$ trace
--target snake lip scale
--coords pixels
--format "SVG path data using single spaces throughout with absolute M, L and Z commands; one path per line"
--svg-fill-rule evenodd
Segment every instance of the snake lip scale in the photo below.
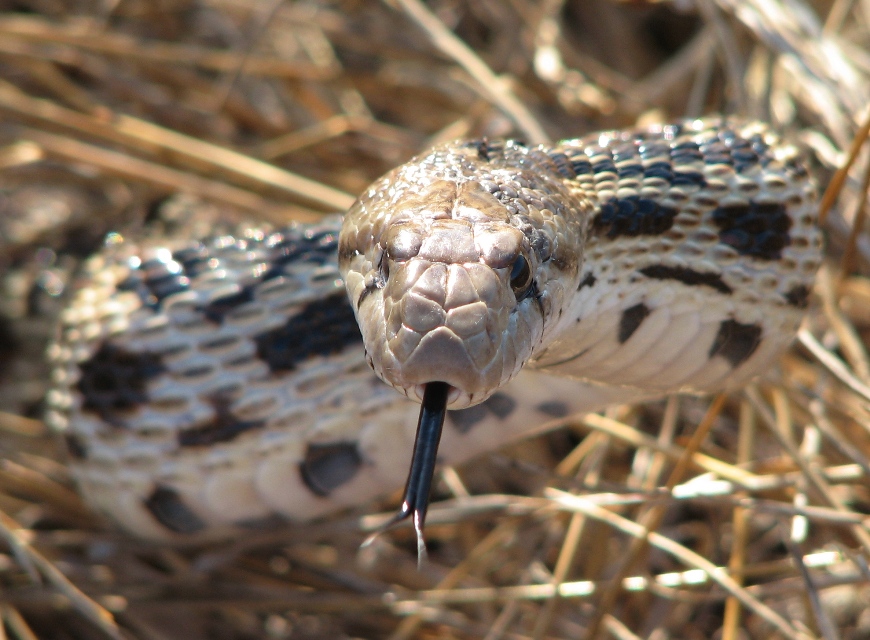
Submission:
M 181 543 L 243 534 L 248 528 L 278 521 L 306 522 L 401 487 L 414 447 L 416 403 L 437 386 L 441 392 L 434 415 L 446 413 L 439 447 L 436 429 L 425 429 L 400 515 L 414 515 L 420 547 L 432 470 L 436 461 L 454 464 L 527 434 L 546 419 L 679 392 L 707 393 L 737 386 L 767 369 L 790 343 L 801 321 L 822 254 L 814 185 L 799 150 L 759 122 L 712 118 L 639 129 L 604 132 L 540 147 L 489 139 L 453 142 L 425 152 L 371 184 L 343 218 L 273 230 L 249 225 L 208 237 L 113 241 L 83 266 L 49 352 L 54 368 L 47 419 L 68 444 L 71 467 L 87 503 L 127 530 L 146 538 Z

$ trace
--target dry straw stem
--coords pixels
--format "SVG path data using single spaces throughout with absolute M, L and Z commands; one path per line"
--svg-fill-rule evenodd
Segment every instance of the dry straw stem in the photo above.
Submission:
M 398 0 L 376 3 L 149 2 L 132 0 L 98 9 L 50 14 L 51 3 L 32 3 L 30 14 L 0 13 L 0 209 L 0 510 L 6 515 L 0 552 L 0 638 L 174 638 L 564 638 L 597 637 L 678 638 L 858 637 L 870 633 L 861 605 L 870 592 L 866 568 L 870 463 L 870 363 L 870 239 L 864 226 L 870 93 L 870 20 L 862 3 L 795 0 L 709 0 L 677 11 L 671 3 Z M 107 231 L 127 232 L 175 210 L 159 204 L 177 191 L 209 201 L 192 206 L 195 216 L 214 210 L 228 218 L 307 219 L 345 208 L 369 182 L 428 145 L 462 136 L 518 136 L 530 141 L 717 111 L 768 119 L 808 147 L 819 183 L 829 254 L 796 346 L 757 386 L 724 401 L 703 442 L 691 440 L 709 402 L 686 397 L 538 424 L 540 436 L 447 473 L 429 515 L 432 561 L 418 572 L 408 529 L 395 530 L 361 553 L 359 543 L 395 505 L 388 501 L 287 530 L 249 532 L 228 544 L 177 549 L 156 547 L 123 535 L 84 508 L 60 462 L 57 444 L 38 422 L 38 406 L 51 372 L 40 361 L 58 302 L 37 283 L 71 277 L 82 254 Z M 8 220 L 31 234 L 12 240 Z
M 564 459 L 556 469 L 558 475 L 567 475 L 567 470 L 580 464 L 584 459 L 590 461 L 585 470 L 585 485 L 593 490 L 601 481 L 602 467 L 606 459 L 605 453 L 610 443 L 608 437 L 600 433 L 590 435 Z M 566 581 L 580 551 L 580 544 L 587 522 L 584 515 L 576 513 L 571 515 L 552 575 L 551 583 L 557 585 Z M 532 633 L 534 638 L 543 638 L 552 624 L 559 598 L 552 598 L 543 607 Z
M 554 584 L 521 585 L 497 588 L 482 587 L 478 588 L 438 588 L 419 592 L 416 599 L 390 598 L 388 605 L 403 613 L 431 604 L 486 602 L 506 602 L 528 600 L 547 600 L 555 598 L 588 599 L 604 586 L 590 581 L 573 581 Z M 681 572 L 672 572 L 664 574 L 628 576 L 622 580 L 622 588 L 627 592 L 639 592 L 654 591 L 657 587 L 686 588 L 710 583 L 714 581 L 713 575 L 727 575 L 730 571 L 725 567 L 715 567 L 715 571 L 701 568 L 691 568 Z M 570 513 L 585 513 L 589 502 L 576 496 L 553 490 L 549 498 L 563 510 Z M 825 552 L 801 557 L 800 561 L 804 566 L 812 568 L 828 566 L 842 562 L 846 558 L 838 552 Z M 746 571 L 743 577 L 755 579 L 766 574 L 775 574 L 795 568 L 795 558 L 765 566 L 757 565 Z M 601 518 L 625 534 L 634 535 L 638 530 L 630 526 L 620 529 L 626 521 L 605 516 Z M 727 596 L 724 592 L 710 596 L 711 600 L 722 600 Z M 764 589 L 752 589 L 749 593 L 756 593 Z
M 798 332 L 798 340 L 826 369 L 850 389 L 866 401 L 870 403 L 870 386 L 866 385 L 853 374 L 842 360 L 828 350 L 805 328 Z
M 505 82 L 494 73 L 488 65 L 457 37 L 419 0 L 392 0 L 399 6 L 427 33 L 436 47 L 452 58 L 471 75 L 475 82 L 474 86 L 487 96 L 511 118 L 530 143 L 535 144 L 544 142 L 549 138 L 532 113 L 507 87 Z
M 31 16 L 14 15 L 0 18 L 0 47 L 10 49 L 15 52 L 28 52 L 36 59 L 45 59 L 44 50 L 13 48 L 22 43 L 64 45 L 114 58 L 159 64 L 187 65 L 221 73 L 234 73 L 239 67 L 240 58 L 238 52 L 209 49 L 202 47 L 160 42 L 106 32 L 104 25 L 98 20 L 81 20 L 61 25 Z M 286 78 L 324 81 L 337 76 L 339 69 L 326 69 L 318 65 L 306 65 L 297 61 L 289 61 L 276 57 L 263 57 L 249 54 L 244 57 L 244 69 L 246 74 Z
M 821 300 L 826 318 L 835 333 L 846 358 L 860 380 L 870 381 L 870 360 L 861 337 L 849 319 L 839 308 L 835 288 L 830 269 L 824 264 L 818 273 L 816 290 Z
M 193 168 L 202 170 L 217 169 L 229 175 L 256 183 L 262 188 L 279 189 L 296 198 L 323 206 L 328 210 L 343 210 L 349 207 L 354 198 L 337 190 L 282 170 L 274 166 L 220 146 L 192 138 L 142 120 L 119 114 L 97 117 L 78 113 L 44 100 L 31 98 L 7 83 L 0 83 L 0 108 L 23 118 L 51 126 L 57 126 L 126 146 L 164 158 L 173 157 Z
M 853 138 L 845 161 L 834 173 L 825 191 L 819 207 L 820 224 L 824 224 L 828 214 L 843 190 L 847 177 L 870 133 L 870 109 L 860 127 Z
M 728 566 L 729 572 L 742 587 L 748 553 L 747 546 L 749 539 L 751 510 L 739 507 L 733 510 L 732 520 L 733 538 Z M 737 464 L 746 464 L 751 461 L 754 447 L 756 422 L 754 413 L 748 403 L 741 403 L 740 412 L 737 453 L 736 460 Z M 738 598 L 730 597 L 726 600 L 723 618 L 723 640 L 736 640 L 739 636 L 739 630 L 742 611 Z M 738 500 L 746 498 L 746 493 L 741 491 L 734 494 L 734 498 Z
M 618 597 L 622 581 L 633 569 L 642 555 L 647 552 L 649 539 L 638 538 L 633 541 L 614 571 L 612 582 L 602 595 L 598 611 L 590 622 L 587 637 L 594 638 L 598 633 L 605 612 L 611 611 Z M 697 452 L 722 409 L 726 399 L 724 395 L 717 396 L 707 410 L 704 417 L 695 430 L 684 452 L 676 462 L 663 486 L 670 491 L 682 480 L 689 467 L 693 455 Z M 638 513 L 636 517 L 638 524 L 649 531 L 653 531 L 659 528 L 666 513 L 665 507 L 658 505 L 651 505 Z M 673 418 L 667 422 L 674 422 Z
M 0 512 L 0 533 L 22 564 L 28 568 L 33 580 L 37 582 L 42 575 L 62 594 L 67 597 L 75 608 L 96 625 L 109 637 L 118 640 L 122 640 L 124 636 L 110 612 L 90 598 L 65 577 L 57 567 L 28 543 L 28 532 L 6 514 Z
M 251 214 L 257 214 L 265 220 L 279 224 L 286 219 L 297 219 L 312 222 L 318 218 L 314 213 L 299 207 L 288 206 L 282 207 L 255 192 L 239 188 L 220 181 L 210 180 L 188 172 L 179 171 L 163 165 L 72 139 L 32 129 L 23 129 L 22 136 L 37 144 L 45 156 L 72 163 L 84 163 L 109 175 L 135 180 L 149 185 L 167 194 L 181 192 L 194 195 L 240 209 Z
M 684 565 L 701 570 L 736 599 L 762 617 L 788 638 L 801 638 L 805 637 L 782 617 L 751 595 L 720 568 L 712 564 L 704 558 L 666 537 L 651 531 L 639 523 L 620 517 L 596 505 L 590 504 L 581 497 L 568 495 L 560 496 L 554 492 L 550 494 L 565 506 L 606 523 L 612 527 L 639 540 L 647 543 L 677 557 Z

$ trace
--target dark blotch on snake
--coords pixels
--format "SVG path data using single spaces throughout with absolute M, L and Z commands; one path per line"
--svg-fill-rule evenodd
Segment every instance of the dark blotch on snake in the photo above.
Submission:
M 500 392 L 496 392 L 487 399 L 482 404 L 498 418 L 503 419 L 507 417 L 513 412 L 516 407 L 516 401 L 508 395 Z
M 747 139 L 751 144 L 753 150 L 760 155 L 762 155 L 769 149 L 769 145 L 765 142 L 762 133 L 756 133 Z
M 471 429 L 485 418 L 488 412 L 485 406 L 480 404 L 465 409 L 457 410 L 448 410 L 447 415 L 448 422 L 460 433 L 468 433 Z
M 171 531 L 182 534 L 194 534 L 206 528 L 206 524 L 186 505 L 177 491 L 171 488 L 157 485 L 151 495 L 142 503 L 159 523 Z
M 639 164 L 627 164 L 618 168 L 618 175 L 619 179 L 624 179 L 638 177 L 642 176 L 644 172 L 642 165 L 638 163 Z
M 209 263 L 211 256 L 207 246 L 202 243 L 194 243 L 186 247 L 177 250 L 172 253 L 172 258 L 177 262 L 182 265 L 186 274 L 196 274 L 209 269 Z
M 709 353 L 710 358 L 719 355 L 725 358 L 734 369 L 746 361 L 755 351 L 761 342 L 762 329 L 760 326 L 752 324 L 743 324 L 733 320 L 726 320 L 721 323 L 718 333 L 711 346 Z
M 137 270 L 130 272 L 128 276 L 117 285 L 116 290 L 126 292 L 133 292 L 137 294 L 142 304 L 146 306 L 150 305 L 153 306 L 157 301 L 152 296 L 150 291 L 145 284 L 145 279 L 143 274 Z
M 140 266 L 132 270 L 125 279 L 116 286 L 119 291 L 126 291 L 135 292 L 144 306 L 156 308 L 165 297 L 188 289 L 190 285 L 187 264 L 199 264 L 199 258 L 203 251 L 208 252 L 203 246 L 199 245 L 194 247 L 189 247 L 174 254 L 171 259 L 160 259 L 156 258 L 144 261 Z
M 257 345 L 258 356 L 267 363 L 272 371 L 285 371 L 294 369 L 299 363 L 313 356 L 325 356 L 337 353 L 349 346 L 360 344 L 362 339 L 352 308 L 348 302 L 344 292 L 339 292 L 310 303 L 291 316 L 283 326 L 257 335 L 254 339 Z
M 168 274 L 155 277 L 148 277 L 140 270 L 133 270 L 117 287 L 119 291 L 131 291 L 137 294 L 143 306 L 156 308 L 165 297 L 189 289 L 190 281 L 188 277 L 182 274 Z
M 482 403 L 465 409 L 457 410 L 447 410 L 447 421 L 460 433 L 468 433 L 475 426 L 486 418 L 490 413 L 499 419 L 503 419 L 509 416 L 516 408 L 516 401 L 508 395 L 497 391 L 489 398 Z
M 236 292 L 210 301 L 201 311 L 209 321 L 220 323 L 229 312 L 253 299 L 255 289 L 259 284 L 284 274 L 286 264 L 312 263 L 321 265 L 330 262 L 338 244 L 337 237 L 333 229 L 287 227 L 260 240 L 226 235 L 216 237 L 173 251 L 171 259 L 155 258 L 145 261 L 117 286 L 120 291 L 135 291 L 144 305 L 157 309 L 166 297 L 191 288 L 191 279 L 207 272 L 223 269 L 228 265 L 263 264 L 266 268 L 261 272 L 253 272 L 241 278 L 241 288 Z
M 639 270 L 644 275 L 650 278 L 662 280 L 669 279 L 678 281 L 691 286 L 707 286 L 721 293 L 728 294 L 732 293 L 733 289 L 724 282 L 719 274 L 713 273 L 700 272 L 686 267 L 660 265 L 652 265 Z
M 257 518 L 247 519 L 233 522 L 234 526 L 256 532 L 261 532 L 267 530 L 275 530 L 287 526 L 287 519 L 275 514 Z
M 139 271 L 144 277 L 143 283 L 158 302 L 172 294 L 187 290 L 190 285 L 190 280 L 184 272 L 184 266 L 172 259 L 167 260 L 153 259 L 142 263 Z
M 554 150 L 547 153 L 554 165 L 557 173 L 566 179 L 575 179 L 577 174 L 575 173 L 572 162 L 564 152 Z
M 96 413 L 107 423 L 117 427 L 123 426 L 123 414 L 148 401 L 147 388 L 149 381 L 165 373 L 160 356 L 146 352 L 137 353 L 124 350 L 106 341 L 88 360 L 79 365 L 81 376 L 76 386 L 83 398 L 82 411 Z
M 621 172 L 624 166 L 635 166 L 632 164 L 628 164 L 628 160 L 638 160 L 639 152 L 637 141 L 625 142 L 614 141 L 610 147 L 613 159 L 617 163 L 621 164 L 619 171 Z
M 355 443 L 349 442 L 336 442 L 333 443 L 309 444 L 304 459 L 299 466 L 301 477 L 308 488 L 316 495 L 326 497 L 333 491 L 349 481 L 356 475 L 362 465 L 363 461 Z
M 179 431 L 177 437 L 178 444 L 182 447 L 190 447 L 210 445 L 217 443 L 231 441 L 241 434 L 252 430 L 261 428 L 265 426 L 265 420 L 241 420 L 230 411 L 230 401 L 221 397 L 211 397 L 209 401 L 215 412 L 213 419 L 207 423 L 190 429 Z
M 810 293 L 810 289 L 805 285 L 797 285 L 788 291 L 785 295 L 785 297 L 789 304 L 798 308 L 805 309 L 808 305 L 808 301 Z
M 673 186 L 696 186 L 703 189 L 707 184 L 704 175 L 698 171 L 675 171 L 671 184 Z
M 657 178 L 666 181 L 667 183 L 671 183 L 674 177 L 673 166 L 668 162 L 661 161 L 659 162 L 653 162 L 644 167 L 644 178 Z
M 274 266 L 304 262 L 323 264 L 332 258 L 337 250 L 338 242 L 337 235 L 333 229 L 316 227 L 302 229 L 290 227 L 276 232 L 267 237 L 264 243 L 270 250 L 269 263 Z M 271 274 L 267 273 L 262 279 L 269 279 Z
M 662 128 L 662 132 L 663 136 L 667 139 L 674 139 L 679 137 L 683 133 L 684 129 L 684 124 L 677 122 L 679 123 L 671 123 L 666 125 Z
M 269 267 L 261 277 L 261 281 L 267 281 L 285 274 L 285 265 L 294 265 L 305 263 L 322 265 L 332 260 L 338 246 L 338 241 L 335 233 L 331 230 L 310 229 L 301 234 L 298 229 L 289 228 L 273 234 L 267 238 L 267 243 L 270 249 Z
M 253 301 L 254 297 L 254 285 L 244 287 L 236 293 L 220 297 L 213 300 L 203 308 L 203 313 L 207 319 L 217 323 L 221 323 L 226 315 L 235 309 L 246 303 Z
M 63 437 L 66 449 L 71 458 L 77 460 L 83 460 L 87 458 L 87 450 L 81 438 L 72 433 L 65 433 Z
M 700 151 L 699 144 L 693 140 L 686 140 L 675 144 L 671 148 L 671 154 L 674 164 L 680 164 L 696 160 L 703 160 L 703 153 Z
M 645 235 L 660 235 L 671 229 L 678 211 L 671 207 L 662 206 L 653 199 L 635 196 L 619 199 L 613 198 L 602 203 L 598 214 L 592 220 L 592 233 L 596 236 L 605 236 L 611 239 L 623 236 L 634 237 Z
M 545 415 L 555 418 L 561 418 L 567 416 L 570 412 L 567 404 L 555 400 L 543 402 L 535 406 L 536 410 Z
M 585 176 L 592 173 L 592 166 L 587 157 L 588 156 L 583 155 L 570 158 L 571 168 L 575 175 L 576 176 Z
M 578 286 L 578 291 L 586 287 L 591 287 L 595 285 L 596 281 L 594 274 L 590 270 L 583 278 Z
M 753 151 L 752 151 L 747 142 L 747 147 L 733 148 L 731 154 L 734 165 L 735 171 L 742 173 L 755 166 L 759 161 L 758 155 Z
M 654 166 L 662 164 L 651 162 L 656 159 L 661 158 L 670 154 L 670 146 L 666 140 L 651 139 L 640 142 L 637 148 L 641 159 L 645 164 L 644 169 Z
M 639 327 L 646 317 L 650 315 L 651 311 L 645 304 L 639 303 L 625 310 L 621 318 L 618 333 L 618 340 L 620 344 L 624 344 Z
M 783 204 L 778 202 L 762 203 L 751 201 L 745 204 L 736 204 L 717 208 L 712 215 L 713 222 L 719 227 L 719 241 L 736 249 L 742 255 L 748 255 L 764 260 L 776 260 L 781 258 L 783 248 L 789 245 L 791 241 L 789 231 L 792 223 Z

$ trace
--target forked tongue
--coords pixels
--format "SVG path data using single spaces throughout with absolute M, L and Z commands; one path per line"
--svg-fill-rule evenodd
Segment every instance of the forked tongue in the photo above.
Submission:
M 417 541 L 418 565 L 426 558 L 426 549 L 423 528 L 429 502 L 429 497 L 444 420 L 446 415 L 449 386 L 446 382 L 431 382 L 426 384 L 419 416 L 412 459 L 402 504 L 397 513 L 377 532 L 363 544 L 368 544 L 375 536 L 408 517 L 412 517 Z

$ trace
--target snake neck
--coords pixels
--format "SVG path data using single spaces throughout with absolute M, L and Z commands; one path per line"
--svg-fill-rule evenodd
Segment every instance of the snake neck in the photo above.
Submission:
M 816 193 L 799 152 L 760 123 L 718 122 L 703 121 L 639 133 L 614 133 L 562 143 L 569 158 L 581 150 L 588 158 L 588 171 L 577 179 L 596 186 L 597 208 L 590 222 L 583 268 L 576 291 L 545 349 L 536 355 L 530 365 L 545 371 L 594 381 L 664 391 L 710 392 L 739 385 L 764 370 L 791 341 L 801 321 L 821 255 L 821 236 L 816 224 Z

